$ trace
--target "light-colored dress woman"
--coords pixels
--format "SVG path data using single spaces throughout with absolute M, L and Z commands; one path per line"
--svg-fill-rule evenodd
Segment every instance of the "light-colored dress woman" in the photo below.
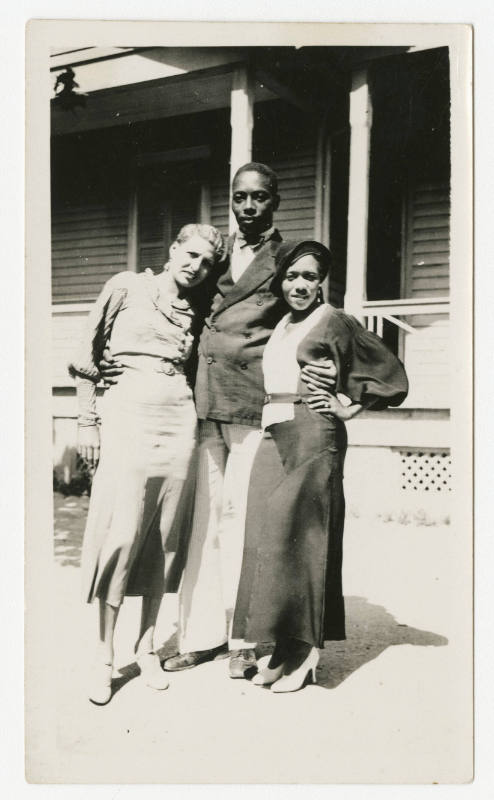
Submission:
M 277 256 L 279 270 L 271 289 L 283 295 L 289 309 L 275 329 L 265 349 L 263 358 L 266 398 L 263 415 L 264 435 L 255 458 L 250 481 L 243 563 L 233 625 L 233 635 L 255 642 L 275 642 L 275 650 L 253 679 L 255 684 L 270 685 L 275 693 L 299 690 L 311 674 L 315 681 L 315 668 L 325 640 L 345 639 L 344 607 L 341 576 L 344 516 L 343 465 L 347 440 L 344 422 L 366 407 L 380 408 L 401 403 L 406 396 L 408 385 L 403 366 L 378 337 L 364 329 L 353 317 L 321 301 L 320 286 L 329 268 L 330 252 L 317 242 L 285 243 Z M 337 370 L 337 395 L 320 397 L 311 406 L 299 374 L 307 362 L 333 360 Z M 351 399 L 348 406 L 340 401 L 339 394 Z
M 76 379 L 79 407 L 78 452 L 94 467 L 99 462 L 94 478 L 82 554 L 82 574 L 85 599 L 90 602 L 97 598 L 100 604 L 100 634 L 90 699 L 100 705 L 110 700 L 114 629 L 120 605 L 126 595 L 143 596 L 141 626 L 135 653 L 146 684 L 162 690 L 168 685 L 153 643 L 154 628 L 168 573 L 171 552 L 181 548 L 180 532 L 187 529 L 193 503 L 194 481 L 193 470 L 196 435 L 196 416 L 192 392 L 185 372 L 193 349 L 201 299 L 207 291 L 207 280 L 223 253 L 223 237 L 210 225 L 186 225 L 170 248 L 170 257 L 162 273 L 156 276 L 149 270 L 143 273 L 122 272 L 108 281 L 89 316 L 87 331 L 80 353 L 70 367 Z M 98 366 L 104 348 L 107 342 L 124 369 L 118 383 L 107 389 L 101 402 L 101 427 L 96 410 L 96 385 L 100 377 Z

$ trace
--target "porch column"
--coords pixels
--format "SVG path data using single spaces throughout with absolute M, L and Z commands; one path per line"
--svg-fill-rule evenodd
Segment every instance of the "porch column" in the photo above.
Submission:
M 231 200 L 231 185 L 233 177 L 238 168 L 252 159 L 252 141 L 253 119 L 254 91 L 253 82 L 247 67 L 243 66 L 236 69 L 233 74 L 231 94 L 231 145 L 230 168 L 230 202 Z M 236 221 L 230 207 L 229 226 L 231 232 L 235 229 Z
M 316 188 L 314 234 L 314 239 L 329 247 L 330 247 L 330 218 L 331 210 L 330 206 L 331 184 L 331 136 L 328 132 L 327 117 L 321 122 L 318 135 L 316 165 Z M 323 283 L 322 288 L 324 300 L 329 303 L 330 295 L 330 275 L 328 274 Z
M 130 188 L 129 198 L 127 254 L 127 269 L 136 273 L 138 266 L 138 219 L 137 184 L 135 174 L 133 170 L 132 175 L 132 180 Z
M 367 244 L 368 226 L 370 143 L 372 120 L 372 106 L 367 77 L 367 69 L 359 69 L 353 74 L 350 98 L 350 157 L 348 217 L 347 274 L 344 308 L 358 318 L 363 319 L 362 304 L 366 297 Z

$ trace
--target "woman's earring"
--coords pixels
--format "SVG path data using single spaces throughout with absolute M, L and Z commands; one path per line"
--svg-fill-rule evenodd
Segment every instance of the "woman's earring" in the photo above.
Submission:
M 324 300 L 324 296 L 323 293 L 322 288 L 323 287 L 319 286 L 317 292 L 317 300 L 318 304 L 323 304 Z

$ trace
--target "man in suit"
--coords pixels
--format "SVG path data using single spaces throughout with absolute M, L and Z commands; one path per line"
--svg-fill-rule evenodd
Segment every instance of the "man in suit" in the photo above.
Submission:
M 200 339 L 195 398 L 200 427 L 199 434 L 199 467 L 193 526 L 179 601 L 179 654 L 165 661 L 164 668 L 170 671 L 190 668 L 230 651 L 230 677 L 239 679 L 255 669 L 254 643 L 229 639 L 229 623 L 233 612 L 242 562 L 244 527 L 250 471 L 261 435 L 260 424 L 264 397 L 262 366 L 263 349 L 275 326 L 287 309 L 269 289 L 275 270 L 275 257 L 282 238 L 273 225 L 273 215 L 280 201 L 276 174 L 265 164 L 249 163 L 237 170 L 232 187 L 232 208 L 239 228 L 229 242 L 229 266 L 219 281 L 214 299 Z M 335 373 L 334 364 L 325 369 L 320 367 L 307 368 L 307 382 L 315 391 L 333 388 Z

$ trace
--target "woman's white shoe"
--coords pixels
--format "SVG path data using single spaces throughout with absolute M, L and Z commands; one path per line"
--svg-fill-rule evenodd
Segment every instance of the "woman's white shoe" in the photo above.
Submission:
M 319 651 L 313 647 L 304 661 L 299 667 L 288 674 L 285 674 L 271 686 L 271 691 L 278 693 L 291 692 L 299 690 L 304 686 L 310 675 L 312 678 L 312 682 L 316 684 L 316 667 L 319 660 Z
M 91 688 L 89 694 L 89 700 L 96 705 L 104 705 L 108 703 L 111 698 L 112 694 L 111 684 L 112 678 L 113 665 L 106 663 L 97 663 L 93 668 L 93 672 L 91 682 Z
M 284 667 L 284 662 L 274 668 L 270 668 L 267 666 L 271 657 L 267 655 L 264 659 L 260 659 L 258 672 L 254 676 L 252 679 L 252 683 L 259 686 L 265 686 L 273 684 L 276 681 L 282 676 Z
M 148 687 L 158 690 L 164 690 L 168 688 L 169 682 L 161 666 L 159 656 L 154 652 L 148 652 L 137 656 L 137 663 L 140 669 L 142 678 Z

